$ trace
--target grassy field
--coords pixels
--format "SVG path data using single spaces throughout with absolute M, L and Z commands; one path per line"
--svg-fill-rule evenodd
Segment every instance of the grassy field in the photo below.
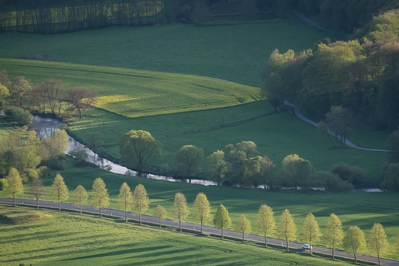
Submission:
M 245 102 L 253 102 L 261 96 L 258 88 L 229 82 L 217 79 L 198 76 L 127 69 L 84 65 L 78 65 L 65 63 L 4 59 L 0 59 L 0 68 L 4 67 L 12 75 L 22 75 L 30 79 L 36 84 L 49 77 L 64 81 L 64 87 L 72 87 L 85 86 L 99 92 L 97 107 L 127 117 L 135 117 L 157 115 L 209 109 L 238 105 Z
M 282 211 L 286 208 L 290 211 L 294 218 L 298 228 L 297 241 L 301 242 L 302 225 L 307 214 L 311 212 L 315 215 L 323 233 L 329 214 L 334 213 L 340 217 L 345 230 L 354 225 L 359 226 L 365 233 L 367 238 L 373 223 L 381 223 L 384 227 L 388 236 L 391 247 L 387 257 L 399 259 L 399 255 L 395 253 L 395 245 L 399 233 L 397 222 L 399 218 L 398 195 L 394 193 L 336 193 L 281 191 L 272 192 L 259 189 L 245 189 L 241 188 L 204 186 L 153 180 L 141 177 L 132 177 L 114 174 L 92 168 L 72 168 L 60 172 L 70 190 L 70 199 L 72 195 L 72 191 L 80 184 L 90 191 L 95 178 L 101 177 L 105 182 L 111 198 L 110 208 L 118 209 L 117 194 L 122 183 L 127 182 L 132 190 L 139 183 L 144 185 L 150 198 L 150 208 L 146 213 L 151 215 L 155 207 L 159 204 L 163 205 L 168 211 L 168 217 L 172 218 L 171 210 L 175 193 L 181 192 L 186 196 L 190 209 L 196 196 L 200 192 L 205 193 L 211 204 L 213 214 L 220 203 L 228 209 L 234 225 L 240 215 L 245 214 L 251 222 L 255 234 L 257 212 L 261 204 L 267 204 L 273 208 L 277 222 Z M 45 199 L 52 200 L 50 190 L 54 175 L 47 177 L 44 181 L 49 190 Z M 195 223 L 192 213 L 187 220 Z M 32 198 L 28 195 L 24 194 L 19 197 Z M 0 197 L 4 196 L 4 192 L 0 192 Z M 322 240 L 319 244 L 323 244 Z
M 68 34 L 46 35 L 6 33 L 1 35 L 0 42 L 0 58 L 19 58 L 33 54 L 41 54 L 59 61 L 96 66 L 106 66 L 122 68 L 197 75 L 219 78 L 244 84 L 259 87 L 263 84 L 261 78 L 262 71 L 272 51 L 276 48 L 283 52 L 289 49 L 297 51 L 312 48 L 318 41 L 328 37 L 334 40 L 343 36 L 337 36 L 317 30 L 299 21 L 276 21 L 253 24 L 247 24 L 211 27 L 203 27 L 175 24 L 157 27 L 115 27 L 97 30 L 83 31 Z M 0 63 L 0 69 L 7 67 Z M 11 76 L 18 75 L 14 70 Z
M 117 145 L 120 135 L 132 129 L 144 129 L 149 131 L 162 143 L 164 155 L 158 162 L 167 163 L 172 167 L 172 154 L 185 144 L 192 144 L 204 149 L 206 156 L 230 143 L 235 143 L 245 140 L 255 141 L 261 154 L 269 156 L 278 166 L 286 155 L 296 153 L 309 160 L 320 170 L 325 170 L 342 161 L 365 169 L 368 179 L 375 181 L 371 185 L 379 185 L 377 179 L 387 158 L 387 154 L 341 150 L 332 150 L 330 144 L 317 136 L 315 129 L 298 121 L 286 113 L 275 115 L 268 104 L 257 103 L 225 109 L 220 107 L 233 106 L 252 102 L 260 96 L 258 88 L 218 80 L 223 79 L 253 86 L 261 86 L 261 72 L 271 52 L 276 48 L 285 51 L 290 48 L 297 51 L 310 48 L 319 40 L 327 36 L 325 32 L 318 31 L 296 20 L 212 27 L 198 27 L 177 24 L 158 27 L 126 28 L 120 27 L 58 35 L 4 34 L 0 44 L 0 69 L 6 69 L 11 77 L 24 75 L 36 84 L 49 77 L 63 80 L 66 87 L 85 86 L 100 91 L 98 106 L 104 110 L 95 109 L 87 113 L 87 119 L 72 122 L 69 128 L 77 137 L 83 140 L 94 130 L 102 133 L 104 143 L 108 144 L 107 151 L 115 157 L 119 157 Z M 368 133 L 358 132 L 350 140 L 368 147 L 385 148 L 387 132 Z M 74 63 L 45 62 L 9 59 L 22 57 L 31 54 L 41 54 L 60 61 Z M 192 110 L 208 110 L 212 111 L 192 112 Z M 338 38 L 327 33 L 333 40 Z
M 22 263 L 42 266 L 47 265 L 186 265 L 308 265 L 337 265 L 350 264 L 343 261 L 333 261 L 316 257 L 310 257 L 305 251 L 296 251 L 286 252 L 272 248 L 266 249 L 253 244 L 244 244 L 240 241 L 223 241 L 209 237 L 204 237 L 135 225 L 110 220 L 44 210 L 37 211 L 29 208 L 18 207 L 16 208 L 0 205 L 0 228 L 2 235 L 0 242 L 2 253 L 0 260 L 1 265 L 7 266 L 16 265 Z

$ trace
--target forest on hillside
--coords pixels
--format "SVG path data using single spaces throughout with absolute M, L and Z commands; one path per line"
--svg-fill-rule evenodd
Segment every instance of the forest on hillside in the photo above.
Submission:
M 345 0 L 1 0 L 0 5 L 0 32 L 21 32 L 54 33 L 68 32 L 113 26 L 138 26 L 162 24 L 177 22 L 208 24 L 223 24 L 238 21 L 259 20 L 281 18 L 289 16 L 291 10 L 295 10 L 318 20 L 323 26 L 344 32 L 351 33 L 355 30 L 364 26 L 375 16 L 385 11 L 399 7 L 398 0 L 361 0 L 357 1 Z

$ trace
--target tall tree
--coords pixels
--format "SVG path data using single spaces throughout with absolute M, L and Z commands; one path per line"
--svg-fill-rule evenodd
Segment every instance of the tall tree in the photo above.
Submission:
M 347 138 L 352 129 L 353 124 L 354 120 L 352 113 L 346 108 L 339 106 L 332 106 L 330 111 L 326 115 L 326 119 L 320 124 L 319 122 L 319 127 L 320 131 L 330 136 L 330 133 L 334 138 L 336 142 L 332 142 L 334 147 L 344 146 Z
M 306 217 L 303 226 L 303 237 L 306 242 L 308 242 L 311 247 L 316 242 L 320 239 L 321 234 L 318 223 L 315 217 L 312 213 L 309 213 Z M 309 249 L 309 254 L 312 254 L 312 248 Z
M 132 207 L 134 202 L 133 199 L 133 195 L 129 186 L 126 182 L 123 182 L 123 183 L 120 188 L 118 198 L 119 206 L 124 210 L 125 214 L 125 222 L 127 222 L 127 213 Z
M 102 208 L 109 206 L 109 195 L 105 184 L 102 178 L 99 177 L 94 180 L 92 188 L 93 196 L 92 200 L 94 207 L 98 208 L 100 213 L 100 217 L 102 217 Z
M 159 143 L 153 138 L 149 132 L 142 130 L 131 130 L 125 134 L 121 137 L 120 142 L 119 149 L 121 157 L 121 162 L 134 167 L 140 171 L 141 171 L 151 157 L 155 157 L 161 153 L 161 147 Z
M 80 118 L 84 117 L 83 116 L 83 112 L 92 107 L 96 102 L 98 93 L 96 92 L 98 91 L 92 91 L 85 87 L 78 87 L 74 88 L 71 88 L 67 91 L 63 100 L 69 105 L 68 110 L 69 111 L 73 112 L 77 110 Z
M 226 208 L 221 204 L 218 208 L 213 219 L 213 222 L 216 228 L 221 229 L 221 239 L 225 238 L 224 237 L 223 233 L 224 231 L 224 229 L 230 228 L 231 224 L 231 220 L 228 212 Z
M 344 237 L 344 233 L 342 228 L 342 224 L 338 216 L 333 213 L 329 216 L 327 223 L 326 230 L 326 231 L 324 235 L 325 242 L 327 247 L 330 247 L 332 252 L 332 258 L 334 259 L 336 247 L 342 244 L 342 241 Z
M 167 214 L 167 210 L 161 205 L 159 205 L 154 209 L 153 214 L 153 216 L 158 218 L 159 220 L 159 225 L 161 228 L 161 220 L 166 218 Z
M 219 186 L 223 181 L 228 171 L 228 165 L 224 158 L 224 152 L 220 150 L 218 150 L 214 152 L 208 157 L 209 168 L 209 172 L 211 179 L 215 181 Z
M 27 107 L 27 105 L 30 95 L 31 97 L 32 86 L 31 82 L 24 77 L 22 76 L 17 76 L 13 81 L 10 87 L 9 88 L 10 97 L 12 101 L 16 107 L 25 108 Z
M 310 162 L 310 161 L 304 159 L 300 157 L 296 154 L 290 154 L 292 155 L 287 155 L 282 162 L 283 170 L 293 184 L 295 185 L 296 189 L 298 189 L 299 185 L 303 185 L 306 187 L 307 183 L 307 179 L 315 170 L 313 166 Z
M 274 232 L 276 225 L 274 217 L 274 213 L 272 209 L 272 208 L 265 204 L 262 204 L 259 209 L 257 217 L 257 222 L 258 232 L 262 235 L 264 236 L 265 241 L 265 245 L 267 248 L 267 236 Z
M 196 220 L 200 222 L 201 226 L 201 234 L 203 231 L 203 223 L 208 221 L 212 219 L 211 212 L 211 207 L 209 202 L 205 194 L 203 193 L 198 193 L 194 202 L 194 209 Z
M 178 173 L 180 176 L 189 178 L 191 184 L 191 178 L 198 174 L 202 167 L 203 161 L 203 150 L 192 145 L 184 145 L 180 150 L 176 152 L 174 158 Z
M 353 253 L 355 261 L 356 265 L 357 263 L 357 253 L 360 252 L 366 248 L 366 241 L 364 233 L 359 227 L 355 226 L 351 226 L 346 233 L 344 238 L 343 239 L 343 245 L 345 249 Z
M 245 233 L 249 234 L 252 230 L 251 224 L 249 220 L 249 219 L 246 218 L 244 214 L 241 214 L 241 215 L 237 221 L 235 228 L 236 233 L 241 233 L 242 235 L 242 239 L 245 240 Z
M 13 206 L 15 206 L 15 198 L 17 194 L 22 194 L 24 190 L 23 189 L 22 179 L 19 174 L 18 170 L 12 167 L 9 172 L 8 176 L 6 178 L 8 182 L 8 186 L 6 191 L 9 196 L 10 194 L 13 198 Z
M 44 195 L 46 191 L 44 186 L 43 185 L 43 181 L 39 178 L 35 178 L 32 182 L 31 186 L 29 188 L 29 194 L 33 195 L 35 200 L 36 200 L 36 208 L 39 209 L 39 202 L 40 198 Z
M 0 107 L 3 107 L 6 101 L 7 97 L 11 96 L 10 95 L 8 88 L 0 82 Z
M 280 237 L 284 239 L 286 243 L 286 248 L 288 252 L 289 249 L 289 242 L 295 240 L 296 238 L 296 234 L 297 230 L 296 225 L 293 218 L 287 208 L 282 213 L 280 219 L 280 221 L 278 225 L 278 233 Z
M 73 202 L 77 205 L 79 206 L 80 214 L 82 214 L 82 206 L 87 203 L 89 196 L 86 190 L 82 185 L 78 185 L 74 191 L 73 196 Z
M 68 188 L 65 183 L 63 177 L 59 174 L 57 174 L 54 180 L 52 185 L 53 197 L 57 200 L 58 204 L 58 211 L 61 211 L 61 207 L 60 203 L 65 200 L 68 199 L 69 195 Z
M 182 229 L 181 224 L 184 220 L 189 214 L 189 209 L 187 205 L 186 197 L 181 193 L 179 192 L 175 194 L 173 209 L 174 218 L 179 221 L 179 226 L 180 232 Z
M 369 250 L 372 254 L 377 256 L 378 260 L 378 265 L 381 265 L 380 260 L 380 256 L 382 255 L 388 250 L 389 244 L 387 240 L 387 236 L 383 227 L 380 223 L 375 223 L 372 228 L 371 231 L 370 237 L 368 243 Z
M 149 198 L 146 190 L 144 186 L 145 185 L 139 184 L 135 187 L 133 194 L 133 210 L 139 214 L 139 223 L 141 226 L 141 214 L 145 212 L 149 207 Z

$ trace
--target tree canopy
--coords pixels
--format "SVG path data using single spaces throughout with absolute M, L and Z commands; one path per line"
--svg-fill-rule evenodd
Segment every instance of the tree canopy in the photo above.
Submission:
M 121 162 L 126 165 L 134 167 L 140 171 L 145 167 L 147 162 L 149 159 L 158 155 L 161 153 L 161 147 L 159 143 L 153 138 L 149 132 L 142 130 L 132 130 L 124 134 L 120 139 L 119 150 L 121 157 Z

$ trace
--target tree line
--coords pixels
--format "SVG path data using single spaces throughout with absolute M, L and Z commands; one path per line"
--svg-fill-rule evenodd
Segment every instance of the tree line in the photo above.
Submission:
M 116 25 L 121 26 L 129 26 L 152 25 L 163 22 L 164 16 L 163 12 L 164 8 L 164 1 L 156 0 L 120 0 L 116 1 L 110 0 L 37 0 L 33 1 L 29 0 L 6 0 L 0 2 L 0 32 L 16 32 L 53 33 L 71 32 L 86 29 L 91 29 L 107 27 Z
M 29 113 L 34 113 L 49 114 L 61 118 L 67 118 L 77 113 L 81 119 L 85 111 L 93 106 L 96 102 L 97 92 L 84 87 L 63 88 L 62 81 L 51 78 L 43 81 L 39 84 L 35 85 L 28 79 L 23 76 L 17 76 L 10 82 L 6 70 L 0 71 L 0 108 L 5 109 L 7 115 L 9 116 L 20 125 L 30 124 L 31 120 Z
M 388 251 L 389 245 L 383 226 L 379 223 L 374 224 L 367 242 L 363 231 L 358 226 L 350 226 L 345 233 L 341 222 L 338 216 L 333 213 L 328 218 L 324 235 L 320 230 L 318 222 L 313 214 L 309 213 L 304 220 L 300 240 L 309 243 L 309 254 L 312 254 L 313 246 L 323 238 L 325 246 L 331 249 L 331 255 L 334 260 L 336 249 L 341 246 L 347 251 L 352 253 L 357 264 L 357 254 L 366 251 L 367 246 L 370 253 L 377 256 L 379 266 L 381 257 Z M 257 234 L 264 237 L 265 248 L 268 246 L 267 238 L 276 235 L 285 242 L 286 249 L 289 250 L 289 242 L 297 240 L 297 226 L 288 209 L 282 211 L 278 225 L 275 220 L 273 208 L 263 203 L 258 210 L 256 228 Z M 200 223 L 202 234 L 203 226 L 212 221 L 214 226 L 221 230 L 221 238 L 224 239 L 224 230 L 232 227 L 232 222 L 228 211 L 223 204 L 219 205 L 213 217 L 211 206 L 209 201 L 204 193 L 198 193 L 191 208 L 194 212 L 193 216 L 196 222 Z M 141 217 L 149 208 L 150 201 L 146 189 L 142 184 L 138 184 L 133 191 L 125 181 L 120 188 L 118 196 L 118 203 L 120 208 L 125 214 L 124 221 L 128 221 L 127 215 L 130 210 L 139 215 L 139 225 L 143 224 Z M 104 180 L 99 177 L 94 180 L 90 197 L 90 204 L 99 210 L 100 217 L 102 217 L 102 209 L 108 207 L 110 203 L 110 198 Z M 191 213 L 185 195 L 179 191 L 175 195 L 171 212 L 174 220 L 179 222 L 179 230 L 182 231 L 182 224 Z M 8 195 L 12 196 L 14 207 L 16 196 L 25 192 L 22 180 L 17 169 L 11 168 L 6 178 L 7 184 L 4 189 Z M 62 211 L 60 203 L 66 201 L 69 197 L 69 190 L 61 175 L 57 174 L 53 181 L 51 189 L 52 197 L 58 204 L 58 211 Z M 36 201 L 36 209 L 40 208 L 40 200 L 46 192 L 45 188 L 41 179 L 37 177 L 30 186 L 27 193 L 33 196 Z M 241 235 L 243 242 L 246 234 L 250 234 L 252 230 L 251 221 L 242 213 L 233 226 L 234 231 Z M 78 185 L 73 192 L 73 203 L 78 206 L 82 215 L 82 206 L 88 204 L 89 194 L 83 186 Z M 166 219 L 168 212 L 162 205 L 158 205 L 153 211 L 152 215 L 159 219 L 159 226 L 162 227 L 162 220 Z
M 317 171 L 309 160 L 302 158 L 296 154 L 287 155 L 281 163 L 282 173 L 276 173 L 276 164 L 267 156 L 261 156 L 256 149 L 256 144 L 252 141 L 242 141 L 238 143 L 226 145 L 224 149 L 215 151 L 205 159 L 201 148 L 191 145 L 185 145 L 174 153 L 174 168 L 162 167 L 155 169 L 150 165 L 150 161 L 162 154 L 161 144 L 149 132 L 142 130 L 132 130 L 121 136 L 119 147 L 121 163 L 142 173 L 149 171 L 155 171 L 165 175 L 171 175 L 178 178 L 187 179 L 191 184 L 191 179 L 205 174 L 202 168 L 205 163 L 208 163 L 207 179 L 215 182 L 219 185 L 228 185 L 251 186 L 255 187 L 264 186 L 264 188 L 275 189 L 284 186 L 292 186 L 296 189 L 302 188 L 321 187 L 329 191 L 348 191 L 356 187 L 361 187 L 365 179 L 364 171 L 358 167 L 348 165 L 342 162 L 334 166 L 328 171 Z
M 303 111 L 314 118 L 322 120 L 333 106 L 341 106 L 348 109 L 352 114 L 357 122 L 356 127 L 393 130 L 399 126 L 397 103 L 399 95 L 395 85 L 399 76 L 398 72 L 397 59 L 399 48 L 397 43 L 399 30 L 399 10 L 391 10 L 374 18 L 366 27 L 361 30 L 357 38 L 346 42 L 342 41 L 332 42 L 328 39 L 322 40 L 312 49 L 296 53 L 292 49 L 282 54 L 277 49 L 271 54 L 265 69 L 264 76 L 265 83 L 263 91 L 274 108 L 278 111 L 282 106 L 285 99 L 292 101 L 301 107 Z

